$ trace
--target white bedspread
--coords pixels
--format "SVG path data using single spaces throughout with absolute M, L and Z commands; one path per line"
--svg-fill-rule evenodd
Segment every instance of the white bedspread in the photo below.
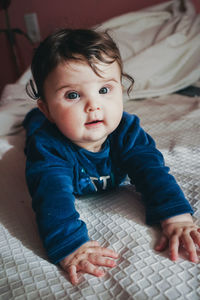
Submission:
M 133 187 L 128 185 L 113 192 L 101 194 L 91 197 L 85 197 L 76 201 L 77 208 L 82 218 L 87 224 L 91 238 L 98 241 L 103 245 L 113 248 L 121 255 L 117 267 L 111 270 L 101 279 L 86 275 L 81 275 L 80 283 L 76 288 L 70 284 L 65 273 L 47 261 L 37 230 L 34 214 L 31 208 L 31 200 L 26 187 L 24 174 L 25 158 L 23 151 L 25 135 L 23 129 L 19 125 L 25 113 L 35 104 L 29 101 L 22 92 L 23 86 L 15 85 L 12 91 L 4 93 L 3 101 L 0 107 L 0 128 L 1 132 L 0 143 L 0 199 L 1 203 L 0 216 L 0 300 L 16 299 L 20 300 L 47 299 L 85 299 L 90 300 L 101 299 L 106 300 L 115 299 L 122 300 L 127 299 L 141 300 L 150 299 L 161 300 L 168 299 L 173 300 L 187 299 L 196 300 L 200 299 L 200 265 L 188 262 L 183 250 L 180 259 L 176 262 L 169 261 L 167 252 L 157 254 L 153 249 L 156 239 L 159 235 L 159 229 L 146 226 L 144 219 L 144 208 L 140 201 L 140 197 L 134 191 Z M 125 102 L 125 110 L 138 114 L 145 129 L 156 139 L 159 149 L 163 152 L 167 162 L 195 210 L 195 217 L 200 218 L 200 98 L 190 98 L 178 95 L 173 95 L 160 98 Z
M 124 70 L 135 79 L 135 85 L 130 97 L 135 99 L 165 95 L 181 89 L 195 83 L 200 77 L 200 14 L 196 14 L 192 1 L 188 0 L 172 0 L 136 12 L 132 12 L 114 18 L 108 21 L 103 23 L 100 29 L 109 29 L 110 33 L 118 45 L 124 62 Z

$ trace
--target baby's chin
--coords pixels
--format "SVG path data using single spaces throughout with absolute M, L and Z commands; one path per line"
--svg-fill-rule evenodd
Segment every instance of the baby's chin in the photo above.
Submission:
M 92 139 L 85 141 L 77 142 L 77 141 L 73 143 L 75 144 L 79 147 L 91 152 L 100 152 L 102 150 L 105 140 L 106 142 L 107 137 L 107 136 L 100 139 Z

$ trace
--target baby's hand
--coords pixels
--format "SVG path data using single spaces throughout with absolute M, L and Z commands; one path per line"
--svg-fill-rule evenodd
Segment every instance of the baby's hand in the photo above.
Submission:
M 189 260 L 196 263 L 199 261 L 196 245 L 200 247 L 200 228 L 193 223 L 193 220 L 190 214 L 183 214 L 167 219 L 161 223 L 163 231 L 160 239 L 154 250 L 161 251 L 166 249 L 169 244 L 170 257 L 173 261 L 177 260 L 178 256 L 179 246 L 183 245 L 189 256 Z
M 80 271 L 91 274 L 95 276 L 100 277 L 106 273 L 98 266 L 112 267 L 116 266 L 115 261 L 109 258 L 117 259 L 119 254 L 110 249 L 101 247 L 97 241 L 89 241 L 61 261 L 60 264 L 63 269 L 68 272 L 71 283 L 75 285 L 78 283 L 78 272 Z

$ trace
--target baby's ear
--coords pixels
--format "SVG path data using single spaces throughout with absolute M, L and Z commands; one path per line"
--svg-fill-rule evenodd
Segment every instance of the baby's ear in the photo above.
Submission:
M 50 122 L 54 123 L 53 118 L 52 118 L 50 113 L 48 107 L 47 103 L 40 99 L 37 100 L 37 105 L 39 109 L 45 116 Z

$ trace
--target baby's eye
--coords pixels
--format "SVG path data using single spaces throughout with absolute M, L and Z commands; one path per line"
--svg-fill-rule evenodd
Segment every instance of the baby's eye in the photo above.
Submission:
M 70 99 L 71 100 L 80 98 L 80 95 L 76 92 L 70 92 L 66 94 L 66 98 Z
M 99 90 L 99 94 L 106 94 L 111 90 L 107 87 L 103 87 Z

